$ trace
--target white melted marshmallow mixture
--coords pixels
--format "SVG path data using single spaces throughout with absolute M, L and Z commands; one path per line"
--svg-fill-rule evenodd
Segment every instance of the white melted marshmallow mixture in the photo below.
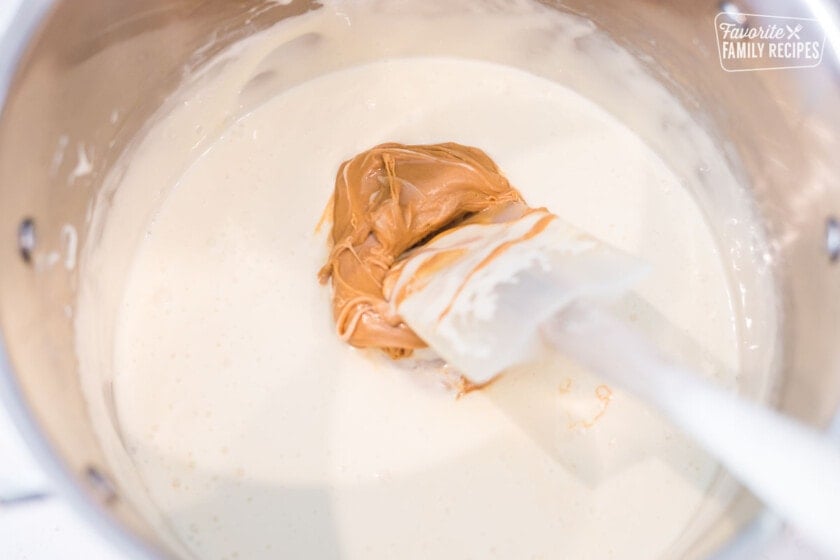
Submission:
M 400 2 L 327 0 L 320 9 L 286 21 L 234 46 L 179 88 L 114 170 L 97 206 L 84 252 L 76 322 L 79 362 L 91 410 L 121 487 L 175 547 L 200 559 L 319 558 L 367 559 L 612 558 L 627 560 L 678 556 L 725 508 L 733 488 L 711 459 L 649 408 L 565 360 L 516 368 L 488 387 L 457 399 L 440 382 L 439 366 L 419 359 L 400 362 L 346 345 L 335 335 L 328 290 L 315 277 L 327 254 L 328 225 L 316 232 L 340 162 L 381 142 L 456 142 L 485 149 L 531 206 L 545 206 L 563 219 L 652 265 L 652 273 L 615 310 L 686 364 L 731 389 L 768 399 L 776 323 L 772 283 L 760 270 L 762 241 L 748 201 L 713 141 L 658 83 L 586 21 L 522 2 Z

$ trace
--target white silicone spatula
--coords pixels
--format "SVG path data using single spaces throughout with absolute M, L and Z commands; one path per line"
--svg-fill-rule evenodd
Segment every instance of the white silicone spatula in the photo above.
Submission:
M 501 224 L 472 224 L 441 235 L 405 259 L 393 284 L 392 301 L 396 311 L 433 349 L 474 383 L 483 384 L 514 364 L 528 361 L 540 347 L 549 346 L 653 405 L 700 444 L 760 499 L 824 550 L 840 557 L 840 450 L 821 434 L 777 413 L 721 389 L 663 358 L 656 346 L 594 304 L 599 298 L 621 295 L 645 270 L 635 260 L 584 234 L 546 212 L 538 209 L 515 221 Z

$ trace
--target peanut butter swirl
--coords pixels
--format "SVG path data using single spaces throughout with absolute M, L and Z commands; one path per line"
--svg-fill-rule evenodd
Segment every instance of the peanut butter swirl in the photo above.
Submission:
M 338 334 L 352 346 L 381 348 L 393 357 L 407 356 L 415 349 L 427 346 L 391 309 L 383 292 L 383 283 L 389 271 L 406 251 L 419 245 L 441 231 L 456 227 L 466 219 L 473 221 L 498 214 L 501 208 L 510 205 L 524 205 L 520 194 L 508 182 L 488 155 L 476 148 L 450 143 L 427 145 L 406 145 L 390 143 L 377 146 L 343 163 L 337 173 L 333 202 L 332 249 L 327 262 L 318 275 L 322 284 L 332 278 L 333 308 Z

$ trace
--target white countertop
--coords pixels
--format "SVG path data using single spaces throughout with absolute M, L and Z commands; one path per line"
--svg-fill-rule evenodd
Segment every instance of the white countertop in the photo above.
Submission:
M 0 408 L 0 499 L 0 560 L 55 560 L 67 558 L 82 558 L 90 560 L 116 560 L 124 558 L 56 494 L 49 480 L 34 461 L 4 409 Z M 26 496 L 35 496 L 27 501 Z

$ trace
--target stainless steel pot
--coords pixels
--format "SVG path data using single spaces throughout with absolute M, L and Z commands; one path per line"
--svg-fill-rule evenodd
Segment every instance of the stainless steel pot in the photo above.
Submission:
M 77 278 L 73 267 L 40 270 L 39 262 L 73 241 L 61 225 L 74 224 L 80 245 L 86 241 L 86 214 L 108 168 L 182 78 L 185 68 L 199 65 L 224 47 L 279 20 L 318 7 L 313 1 L 296 0 L 287 5 L 263 0 L 31 0 L 22 7 L 12 34 L 0 50 L 0 99 L 5 101 L 0 123 L 0 388 L 27 439 L 79 508 L 95 524 L 137 557 L 174 557 L 113 480 L 93 431 L 80 388 L 68 309 L 72 309 Z M 724 143 L 755 198 L 771 238 L 783 300 L 784 382 L 779 393 L 778 408 L 815 426 L 827 427 L 840 403 L 840 295 L 840 223 L 840 133 L 840 14 L 837 4 L 815 0 L 796 2 L 625 1 L 543 0 L 547 4 L 588 17 L 636 56 Z M 714 15 L 723 10 L 819 18 L 829 40 L 822 64 L 810 69 L 733 73 L 721 70 L 714 29 Z M 754 519 L 762 520 L 730 550 L 748 550 L 772 524 L 749 495 L 742 492 L 723 519 L 692 542 L 685 556 L 701 557 L 719 550 Z M 56 150 L 70 138 L 83 138 L 87 149 L 96 154 L 92 171 L 70 189 L 61 179 L 71 170 Z M 113 126 L 111 115 L 116 110 L 121 116 L 119 126 Z

